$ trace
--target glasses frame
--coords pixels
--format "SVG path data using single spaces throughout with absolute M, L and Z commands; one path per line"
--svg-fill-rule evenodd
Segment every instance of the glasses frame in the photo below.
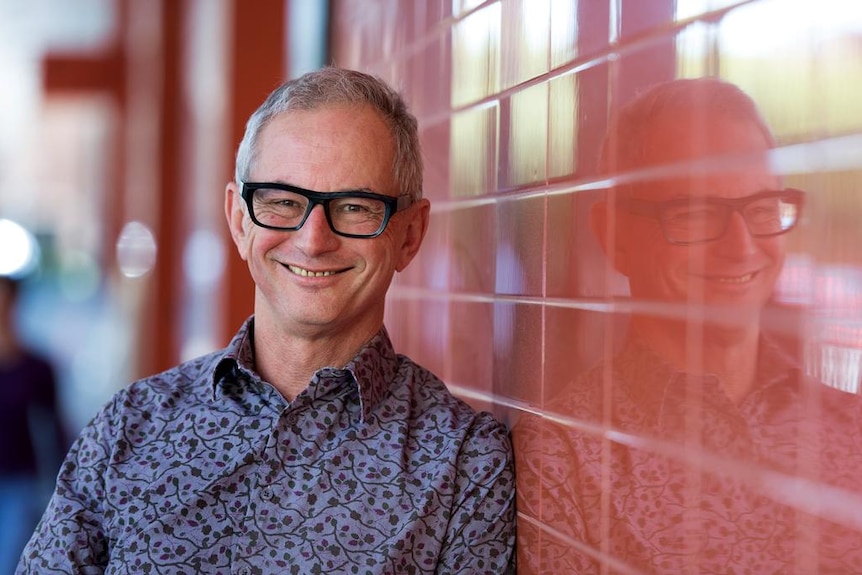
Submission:
M 665 240 L 674 245 L 690 245 L 715 241 L 724 236 L 730 223 L 730 216 L 735 212 L 739 213 L 745 222 L 748 233 L 755 238 L 773 237 L 787 233 L 796 227 L 802 216 L 802 209 L 804 204 L 805 192 L 794 188 L 786 188 L 781 190 L 770 190 L 739 198 L 727 198 L 707 197 L 700 200 L 707 204 L 723 206 L 730 209 L 720 234 L 706 239 L 691 241 L 679 241 L 670 238 L 666 229 L 663 214 L 666 209 L 677 206 L 684 206 L 690 204 L 691 200 L 686 198 L 656 201 L 626 198 L 617 200 L 617 205 L 621 207 L 626 211 L 635 215 L 650 217 L 658 222 Z M 757 234 L 753 232 L 743 210 L 751 203 L 763 199 L 772 197 L 780 198 L 787 203 L 795 204 L 797 208 L 797 217 L 790 227 L 777 232 L 766 234 Z
M 413 200 L 407 193 L 396 197 L 359 190 L 336 192 L 318 192 L 283 183 L 253 182 L 240 182 L 242 197 L 246 203 L 251 219 L 257 226 L 268 229 L 284 231 L 297 231 L 302 227 L 316 205 L 322 206 L 331 231 L 337 235 L 350 238 L 370 239 L 378 236 L 384 232 L 391 218 L 394 214 L 407 208 L 413 204 Z M 362 198 L 379 200 L 384 203 L 385 210 L 383 219 L 378 230 L 372 234 L 352 234 L 340 231 L 335 228 L 330 213 L 329 205 L 333 199 L 348 198 Z M 253 200 L 254 192 L 259 189 L 275 189 L 295 193 L 307 199 L 309 203 L 301 220 L 296 226 L 290 227 L 275 226 L 262 223 L 256 218 L 253 206 Z

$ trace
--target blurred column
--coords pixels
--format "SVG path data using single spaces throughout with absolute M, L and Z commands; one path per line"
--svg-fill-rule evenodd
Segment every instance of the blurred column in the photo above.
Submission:
M 154 312 L 144 315 L 143 348 L 152 350 L 149 357 L 142 358 L 144 374 L 167 368 L 186 358 L 224 345 L 252 310 L 254 289 L 245 264 L 236 254 L 223 217 L 224 185 L 233 178 L 234 155 L 249 115 L 283 78 L 285 66 L 285 2 L 281 0 L 225 0 L 205 5 L 198 0 L 161 0 L 161 17 L 158 129 L 157 238 L 159 254 L 152 300 L 146 307 Z M 203 267 L 224 270 L 216 277 L 200 277 Z M 200 54 L 207 49 L 223 53 L 209 60 Z M 220 125 L 222 137 L 213 143 L 212 128 Z M 217 95 L 205 96 L 206 89 L 222 91 Z
M 185 211 L 189 208 L 182 198 L 187 192 L 183 167 L 180 160 L 182 148 L 184 93 L 182 89 L 182 77 L 188 64 L 184 57 L 182 33 L 187 12 L 184 8 L 187 3 L 174 0 L 160 0 L 159 74 L 157 80 L 159 86 L 157 120 L 158 125 L 157 146 L 157 175 L 153 190 L 156 225 L 155 230 L 158 257 L 155 272 L 155 286 L 148 307 L 153 313 L 142 313 L 141 320 L 148 327 L 142 347 L 142 375 L 166 369 L 177 363 L 180 348 L 181 300 L 183 281 L 181 262 L 182 242 L 187 221 Z
M 233 16 L 231 23 L 232 46 L 229 58 L 230 62 L 228 86 L 231 97 L 228 106 L 227 130 L 229 134 L 230 152 L 224 159 L 226 182 L 232 179 L 236 149 L 242 137 L 247 119 L 277 85 L 285 79 L 287 52 L 285 38 L 285 30 L 287 22 L 286 0 L 229 0 Z M 229 339 L 240 325 L 253 310 L 254 288 L 245 262 L 239 258 L 225 225 L 224 237 L 228 254 L 226 261 L 224 290 L 225 320 L 223 324 L 223 339 Z
M 64 96 L 70 94 L 105 95 L 115 108 L 118 118 L 123 118 L 126 108 L 126 55 L 125 46 L 122 42 L 127 10 L 127 0 L 115 0 L 118 25 L 113 36 L 100 51 L 83 53 L 47 53 L 42 64 L 42 88 L 46 101 L 55 96 Z M 108 221 L 101 222 L 103 231 L 102 246 L 113 246 L 122 225 L 122 199 L 125 195 L 123 169 L 126 135 L 125 124 L 121 121 L 114 123 L 114 132 L 110 135 L 113 154 L 108 163 L 111 167 L 110 173 L 105 175 L 108 190 L 113 192 L 104 195 L 103 213 Z M 109 269 L 115 262 L 113 249 L 105 249 L 100 255 L 102 268 Z

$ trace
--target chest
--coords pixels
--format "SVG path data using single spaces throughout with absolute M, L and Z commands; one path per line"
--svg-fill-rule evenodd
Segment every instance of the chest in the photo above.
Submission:
M 341 570 L 350 564 L 392 566 L 405 559 L 419 541 L 430 551 L 440 545 L 439 537 L 445 530 L 453 493 L 452 482 L 457 443 L 439 433 L 437 440 L 427 441 L 422 422 L 361 422 L 348 410 L 308 408 L 239 417 L 227 414 L 193 413 L 170 423 L 154 437 L 141 428 L 115 457 L 106 485 L 112 556 L 122 564 L 134 564 L 140 551 L 158 548 L 167 560 L 205 572 L 211 563 L 216 570 L 243 564 L 272 572 L 289 565 L 330 565 Z

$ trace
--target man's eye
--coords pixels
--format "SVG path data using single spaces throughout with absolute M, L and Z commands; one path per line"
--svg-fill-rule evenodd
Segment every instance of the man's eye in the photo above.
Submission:
M 667 219 L 670 221 L 675 222 L 696 221 L 710 218 L 715 215 L 715 210 L 707 208 L 700 209 L 692 209 L 671 211 L 667 215 Z
M 775 215 L 779 213 L 779 206 L 777 202 L 772 203 L 764 204 L 758 204 L 751 206 L 747 209 L 747 212 L 752 215 Z
M 332 212 L 347 216 L 370 216 L 382 213 L 384 207 L 383 203 L 372 200 L 358 199 L 346 199 L 348 200 L 332 204 Z
M 341 211 L 348 213 L 363 213 L 369 211 L 368 206 L 356 203 L 349 203 L 341 206 Z
M 272 204 L 279 207 L 290 208 L 296 208 L 301 207 L 301 204 L 295 200 L 287 198 L 282 198 L 280 199 L 275 199 L 271 201 L 271 205 Z

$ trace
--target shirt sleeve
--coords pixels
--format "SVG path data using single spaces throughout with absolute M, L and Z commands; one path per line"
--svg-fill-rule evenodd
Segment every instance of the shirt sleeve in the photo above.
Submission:
M 447 537 L 437 565 L 437 573 L 482 574 L 499 574 L 508 572 L 513 568 L 515 537 L 514 468 L 511 444 L 506 428 L 486 412 L 477 417 L 476 422 L 458 454 L 456 485 L 458 495 L 449 521 Z
M 94 575 L 103 573 L 107 565 L 109 548 L 104 509 L 105 481 L 112 450 L 112 422 L 113 407 L 120 403 L 116 397 L 82 432 L 71 448 L 60 470 L 54 492 L 42 517 L 21 558 L 15 575 L 72 574 Z

